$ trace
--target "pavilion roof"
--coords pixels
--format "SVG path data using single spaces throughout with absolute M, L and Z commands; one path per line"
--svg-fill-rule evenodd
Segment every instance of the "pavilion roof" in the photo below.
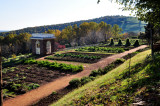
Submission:
M 29 39 L 38 39 L 42 40 L 47 39 L 55 39 L 56 38 L 54 34 L 50 34 L 40 33 L 33 33 L 31 38 Z

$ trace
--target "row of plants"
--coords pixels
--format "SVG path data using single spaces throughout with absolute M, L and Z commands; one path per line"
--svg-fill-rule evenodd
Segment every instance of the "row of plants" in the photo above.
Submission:
M 125 51 L 125 49 L 124 48 L 114 47 L 115 48 L 111 47 L 101 47 L 97 46 L 94 46 L 90 47 L 84 47 L 76 49 L 75 51 L 86 52 L 100 52 L 113 53 L 121 53 Z
M 118 66 L 119 65 L 125 62 L 125 59 L 117 59 L 117 60 L 113 62 L 107 66 L 103 69 L 93 70 L 88 77 L 83 77 L 80 79 L 76 78 L 72 79 L 69 83 L 69 86 L 74 88 L 79 87 L 91 81 L 92 81 L 97 77 L 103 75 L 107 73 Z
M 8 58 L 2 57 L 2 64 L 3 68 L 7 67 L 11 67 L 11 66 L 20 64 L 24 62 L 25 60 L 26 59 L 32 56 L 31 52 L 30 54 L 24 54 L 26 55 L 21 54 L 17 56 L 14 54 L 13 53 L 12 57 Z
M 97 53 L 93 53 L 79 52 L 67 52 L 69 53 L 57 54 L 50 56 L 46 57 L 45 59 L 53 60 L 68 61 L 78 62 L 87 63 L 93 63 L 97 62 L 102 58 L 108 57 L 109 56 L 113 54 L 106 53 L 108 54 Z
M 77 66 L 70 64 L 59 63 L 55 62 L 43 61 L 38 61 L 34 59 L 29 59 L 25 61 L 24 64 L 38 64 L 38 66 L 42 67 L 46 67 L 53 70 L 67 71 L 70 72 L 79 72 L 83 70 L 83 66 L 81 65 Z
M 65 57 L 78 58 L 82 58 L 90 60 L 101 59 L 101 56 L 96 56 L 92 55 L 92 56 L 81 54 L 77 54 L 67 53 L 65 54 L 56 54 L 53 56 L 58 57 Z
M 131 44 L 130 39 L 126 39 L 126 42 L 124 46 L 121 39 L 118 40 L 118 44 L 116 45 L 115 44 L 113 39 L 111 39 L 109 46 L 114 46 L 112 45 L 118 46 L 123 46 L 127 47 L 131 46 Z M 140 44 L 139 45 L 139 40 L 135 40 L 134 44 L 133 45 L 134 47 L 138 47 Z
M 3 97 L 4 99 L 10 97 L 15 97 L 16 95 L 23 94 L 33 89 L 35 89 L 39 87 L 40 87 L 40 85 L 35 83 L 28 83 L 30 84 L 25 83 L 21 83 L 9 82 L 5 82 L 3 86 Z

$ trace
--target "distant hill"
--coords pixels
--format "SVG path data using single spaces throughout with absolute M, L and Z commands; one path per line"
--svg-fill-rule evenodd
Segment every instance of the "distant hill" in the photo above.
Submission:
M 93 22 L 100 23 L 102 21 L 106 22 L 107 24 L 111 24 L 113 26 L 114 24 L 118 24 L 123 30 L 123 32 L 132 32 L 130 31 L 136 32 L 140 32 L 138 31 L 144 32 L 144 27 L 146 24 L 145 22 L 141 21 L 139 21 L 136 17 L 122 16 L 105 16 L 103 17 L 93 19 L 85 20 L 84 20 L 73 22 L 61 24 L 52 25 L 38 26 L 34 27 L 30 27 L 18 30 L 7 32 L 0 33 L 0 36 L 4 36 L 10 33 L 15 33 L 17 34 L 26 32 L 31 33 L 42 33 L 50 29 L 51 30 L 56 29 L 61 30 L 70 25 L 78 24 L 77 25 L 79 26 L 81 23 L 86 22 Z
M 5 30 L 4 30 L 0 30 L 0 32 L 9 32 Z

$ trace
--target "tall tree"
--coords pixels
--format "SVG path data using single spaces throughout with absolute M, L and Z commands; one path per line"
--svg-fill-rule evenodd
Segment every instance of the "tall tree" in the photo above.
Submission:
M 78 42 L 80 43 L 80 39 L 81 37 L 85 37 L 88 33 L 90 29 L 89 28 L 89 23 L 87 22 L 83 22 L 85 23 L 80 24 L 79 28 L 78 31 L 79 29 Z M 79 44 L 79 45 L 80 45 L 81 44 Z
M 80 35 L 80 28 L 76 25 L 78 24 L 74 24 L 73 27 L 73 33 L 76 39 L 76 41 L 79 47 L 80 45 L 80 41 L 81 35 L 80 37 L 81 33 Z
M 119 27 L 119 25 L 115 24 L 112 29 L 113 38 L 116 39 L 120 38 L 119 37 L 119 35 L 122 31 L 122 28 Z
M 106 23 L 102 21 L 103 22 L 99 23 L 99 26 L 101 31 L 104 38 L 104 41 L 107 42 L 107 37 L 108 39 L 110 34 L 111 36 L 112 29 L 111 31 L 112 27 L 111 25 Z
M 100 29 L 104 38 L 105 43 L 107 40 L 107 35 L 106 37 L 107 33 L 106 35 L 107 31 L 107 23 L 106 23 L 103 21 L 102 20 L 99 24 Z

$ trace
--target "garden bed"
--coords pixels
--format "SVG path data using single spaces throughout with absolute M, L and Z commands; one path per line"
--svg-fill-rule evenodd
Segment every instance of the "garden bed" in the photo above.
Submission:
M 110 47 L 112 46 L 108 47 L 101 47 L 97 46 L 93 46 L 91 47 L 84 47 L 76 49 L 75 51 L 84 52 L 99 52 L 112 53 L 121 53 L 127 50 L 130 50 L 128 49 L 124 50 L 126 49 L 122 47 Z
M 57 70 L 49 69 L 46 67 L 41 67 L 37 65 L 39 64 L 28 64 L 24 65 L 20 64 L 22 65 L 17 65 L 16 67 L 4 68 L 3 71 L 3 96 L 5 100 L 17 96 L 15 95 L 20 95 L 25 93 L 42 85 L 55 80 L 58 78 L 69 75 L 74 74 L 72 71 L 59 71 Z
M 69 53 L 58 54 L 54 54 L 56 55 L 46 57 L 45 59 L 56 60 L 68 61 L 72 61 L 86 63 L 94 63 L 98 62 L 101 58 L 107 57 L 113 54 L 105 54 L 93 53 L 89 53 L 75 52 L 67 52 Z

